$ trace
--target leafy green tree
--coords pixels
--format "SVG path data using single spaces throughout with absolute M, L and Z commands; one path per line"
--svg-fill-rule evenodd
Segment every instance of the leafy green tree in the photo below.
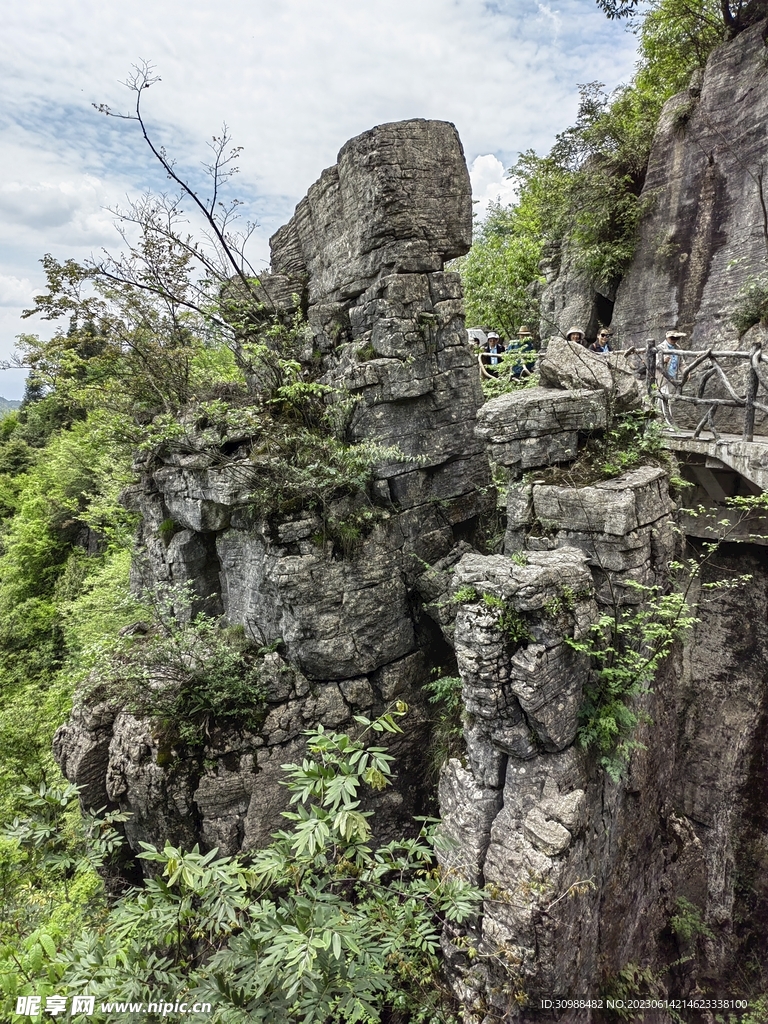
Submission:
M 696 17 L 701 26 L 711 24 L 719 26 L 720 40 L 733 37 L 762 15 L 764 7 L 759 0 L 699 0 L 677 4 L 684 17 Z M 654 0 L 596 0 L 597 5 L 609 19 L 623 19 L 639 15 L 647 17 L 664 4 Z M 641 11 L 644 6 L 651 9 L 642 15 Z
M 538 306 L 528 287 L 538 279 L 538 264 L 541 257 L 541 242 L 536 231 L 532 231 L 518 207 L 507 207 L 491 203 L 487 216 L 479 227 L 470 253 L 456 262 L 464 283 L 467 323 L 474 325 L 487 325 L 499 330 L 508 338 L 514 337 L 520 325 L 531 324 L 535 327 L 538 320 Z
M 123 897 L 76 940 L 60 947 L 49 936 L 42 944 L 39 967 L 50 975 L 52 991 L 95 994 L 97 1009 L 102 1001 L 210 1001 L 213 1022 L 303 1021 L 309 1024 L 383 1021 L 390 1010 L 403 1010 L 412 1022 L 455 1022 L 450 995 L 441 977 L 439 951 L 443 922 L 465 923 L 477 910 L 482 893 L 435 865 L 435 825 L 425 820 L 418 835 L 376 847 L 372 842 L 372 811 L 363 809 L 363 796 L 385 789 L 392 780 L 392 757 L 383 745 L 367 743 L 366 736 L 400 732 L 395 719 L 406 712 L 403 704 L 374 721 L 358 716 L 359 738 L 315 728 L 307 734 L 307 753 L 301 764 L 284 765 L 292 809 L 283 813 L 289 827 L 277 832 L 270 846 L 239 859 L 166 847 L 161 851 L 145 843 L 142 858 L 152 870 L 151 877 Z M 42 826 L 19 821 L 11 832 L 21 849 L 40 845 L 51 856 L 60 856 L 54 834 Z M 10 996 L 27 991 L 17 974 Z M 113 837 L 99 831 L 100 854 Z M 160 1019 L 160 1014 L 144 1014 L 142 1021 Z
M 660 92 L 664 100 L 687 87 L 693 70 L 703 68 L 710 53 L 723 39 L 720 0 L 662 0 L 652 5 L 637 27 L 641 57 L 636 80 L 640 90 L 648 92 Z

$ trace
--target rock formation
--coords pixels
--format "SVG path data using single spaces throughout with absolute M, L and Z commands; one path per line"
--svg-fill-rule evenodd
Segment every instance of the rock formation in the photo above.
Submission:
M 652 995 L 723 991 L 736 961 L 765 950 L 766 864 L 765 747 L 768 577 L 759 549 L 733 546 L 719 554 L 696 588 L 725 574 L 751 574 L 745 588 L 712 590 L 689 640 L 672 651 L 653 687 L 636 698 L 640 721 L 627 776 L 613 782 L 576 740 L 595 666 L 581 644 L 602 614 L 631 614 L 651 587 L 665 588 L 680 542 L 666 468 L 643 464 L 612 479 L 569 480 L 564 470 L 616 417 L 643 404 L 631 366 L 621 357 L 604 361 L 566 343 L 553 345 L 542 362 L 542 385 L 481 403 L 475 363 L 466 344 L 459 279 L 443 265 L 470 245 L 471 205 L 467 172 L 455 128 L 440 122 L 412 121 L 375 128 L 347 144 L 272 241 L 272 273 L 261 284 L 277 305 L 301 298 L 325 383 L 341 384 L 358 399 L 348 426 L 348 438 L 397 445 L 405 458 L 378 467 L 374 489 L 381 516 L 352 553 L 321 536 L 314 515 L 257 518 L 249 506 L 246 439 L 220 465 L 198 455 L 146 459 L 130 499 L 140 511 L 144 570 L 154 582 L 191 583 L 199 607 L 224 615 L 256 639 L 283 643 L 265 658 L 267 705 L 261 730 L 213 730 L 195 761 L 166 764 L 152 724 L 111 706 L 81 707 L 57 734 L 56 753 L 68 778 L 85 786 L 84 802 L 130 809 L 130 839 L 204 844 L 230 853 L 265 843 L 285 804 L 279 765 L 296 757 L 309 724 L 346 727 L 359 711 L 377 711 L 397 697 L 412 704 L 398 787 L 378 809 L 399 827 L 426 799 L 422 761 L 429 731 L 421 688 L 433 667 L 455 661 L 463 682 L 465 757 L 446 764 L 438 789 L 446 844 L 441 865 L 488 887 L 481 915 L 464 931 L 444 934 L 447 969 L 469 1024 L 553 1019 L 537 1007 L 545 997 L 597 998 L 636 965 Z M 674 238 L 691 272 L 674 297 L 668 272 L 643 260 L 656 230 L 649 226 L 619 301 L 625 339 L 636 340 L 649 329 L 635 295 L 657 295 L 662 313 L 702 333 L 721 306 L 730 220 L 741 216 L 717 178 L 732 151 L 711 137 L 712 161 L 691 156 L 711 125 L 714 90 L 707 77 L 682 133 L 674 133 L 671 104 L 655 148 L 650 180 L 674 166 L 665 219 L 683 218 L 697 175 L 705 177 L 702 221 Z M 476 531 L 494 510 L 489 460 L 509 476 L 503 553 L 481 553 Z M 757 27 L 714 56 L 708 76 L 742 63 L 749 84 L 762 37 Z M 745 138 L 753 111 L 742 85 L 733 85 Z M 674 915 L 687 905 L 695 910 L 694 932 L 673 928 Z M 715 220 L 705 190 L 711 186 L 725 212 Z M 757 259 L 757 234 L 744 254 Z M 170 541 L 160 527 L 175 524 Z
M 768 262 L 768 230 L 765 212 L 768 187 L 763 180 L 767 151 L 765 124 L 768 113 L 768 86 L 765 79 L 766 21 L 761 21 L 712 53 L 702 75 L 695 75 L 688 90 L 670 99 L 665 106 L 653 143 L 642 196 L 652 204 L 642 221 L 635 255 L 617 290 L 607 291 L 571 269 L 565 253 L 560 271 L 543 294 L 542 307 L 548 321 L 542 327 L 542 338 L 552 333 L 554 323 L 563 331 L 572 321 L 597 328 L 597 318 L 615 328 L 615 342 L 622 347 L 642 346 L 649 337 L 661 342 L 665 331 L 675 326 L 689 335 L 686 344 L 691 348 L 729 347 L 738 334 L 730 319 L 739 290 L 748 282 L 764 276 Z
M 221 614 L 262 644 L 280 639 L 282 655 L 268 673 L 268 714 L 259 735 L 216 731 L 194 762 L 163 766 L 162 742 L 149 723 L 113 709 L 82 710 L 58 733 L 55 750 L 69 779 L 88 786 L 86 802 L 118 804 L 132 813 L 128 829 L 132 840 L 203 842 L 229 852 L 263 843 L 278 824 L 286 798 L 279 766 L 299 755 L 303 730 L 320 722 L 332 728 L 350 723 L 353 712 L 380 710 L 396 697 L 414 704 L 395 809 L 403 822 L 428 798 L 420 786 L 428 727 L 420 687 L 451 654 L 429 618 L 423 615 L 415 585 L 426 563 L 457 560 L 488 502 L 488 461 L 472 430 L 481 397 L 474 359 L 467 345 L 459 276 L 443 270 L 445 260 L 467 252 L 471 242 L 471 191 L 460 141 L 452 124 L 417 120 L 378 127 L 345 144 L 334 167 L 325 171 L 272 242 L 272 271 L 261 283 L 273 303 L 291 304 L 293 291 L 300 292 L 326 383 L 345 387 L 357 400 L 348 430 L 349 440 L 367 439 L 398 448 L 403 457 L 378 468 L 374 495 L 381 512 L 378 524 L 348 558 L 316 536 L 322 527 L 315 515 L 261 522 L 249 510 L 248 439 L 221 465 L 204 453 L 147 459 L 129 499 L 141 516 L 142 573 L 155 583 L 191 584 L 198 608 Z M 169 542 L 160 527 L 170 521 L 175 531 Z

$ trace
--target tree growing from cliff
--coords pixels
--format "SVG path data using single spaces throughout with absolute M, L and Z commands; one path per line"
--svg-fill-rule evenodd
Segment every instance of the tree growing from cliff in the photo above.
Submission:
M 685 15 L 695 18 L 702 27 L 719 25 L 722 38 L 731 38 L 762 16 L 762 5 L 759 0 L 685 0 L 677 5 Z M 646 8 L 646 16 L 664 6 L 663 2 L 644 0 L 596 0 L 597 5 L 609 19 L 623 19 L 635 17 Z

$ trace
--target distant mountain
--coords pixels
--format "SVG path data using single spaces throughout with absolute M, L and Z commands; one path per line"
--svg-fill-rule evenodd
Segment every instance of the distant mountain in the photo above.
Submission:
M 0 415 L 5 414 L 5 413 L 19 408 L 21 404 L 21 400 L 10 400 L 0 397 Z

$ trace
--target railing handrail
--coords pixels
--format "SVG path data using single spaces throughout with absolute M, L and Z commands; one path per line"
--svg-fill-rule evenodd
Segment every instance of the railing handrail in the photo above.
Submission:
M 743 441 L 753 441 L 755 411 L 768 412 L 768 407 L 756 399 L 761 385 L 768 393 L 768 383 L 757 370 L 760 364 L 768 361 L 762 353 L 762 343 L 758 341 L 753 344 L 750 350 L 697 350 L 673 348 L 667 344 L 659 345 L 649 341 L 644 348 L 631 347 L 622 351 L 626 354 L 645 355 L 647 391 L 651 399 L 659 403 L 663 416 L 671 428 L 678 429 L 672 419 L 670 404 L 678 401 L 706 407 L 706 412 L 692 433 L 696 439 L 704 429 L 710 430 L 716 440 L 720 437 L 714 422 L 714 415 L 720 407 L 744 408 Z M 744 397 L 737 393 L 718 360 L 732 358 L 748 360 L 749 366 Z M 716 375 L 721 381 L 731 398 L 707 397 L 703 393 L 709 380 Z M 694 396 L 680 393 L 694 371 L 708 361 L 709 365 L 698 380 L 698 394 Z M 676 364 L 673 376 L 667 371 L 669 360 L 673 356 L 680 357 L 679 362 L 684 363 L 687 356 L 689 364 L 678 378 Z M 671 385 L 673 390 L 666 388 L 665 381 Z
M 687 356 L 704 356 L 708 355 L 715 358 L 727 357 L 744 358 L 751 358 L 752 354 L 752 350 L 724 350 L 720 351 L 712 349 L 693 350 L 689 349 L 679 349 L 656 346 L 654 346 L 656 352 L 661 351 L 665 354 Z M 646 347 L 639 348 L 633 346 L 627 349 L 621 349 L 615 350 L 619 354 L 646 354 L 648 350 Z M 768 362 L 768 357 L 761 350 L 760 355 L 760 361 Z

